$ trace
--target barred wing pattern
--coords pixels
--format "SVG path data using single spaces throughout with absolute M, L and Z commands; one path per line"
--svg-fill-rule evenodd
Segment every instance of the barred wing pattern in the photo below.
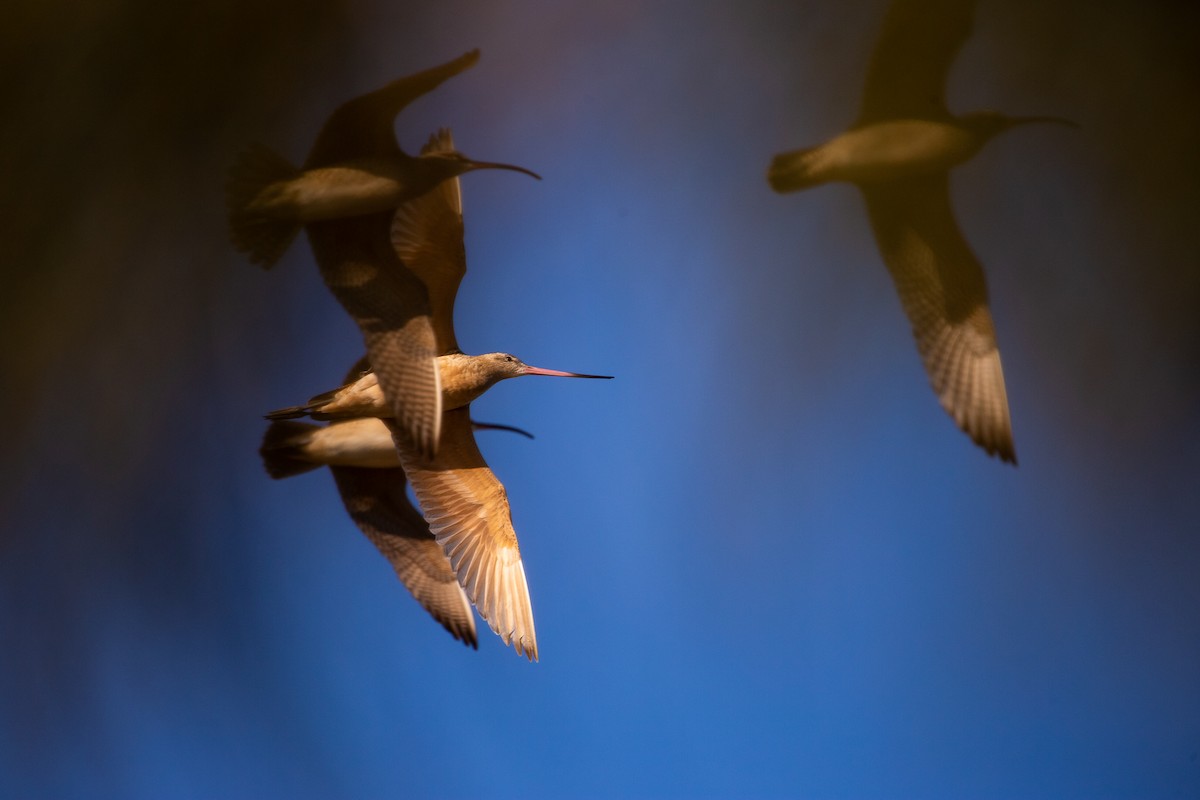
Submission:
M 475 442 L 467 407 L 444 412 L 441 444 L 435 458 L 424 459 L 407 446 L 402 437 L 396 437 L 401 462 L 433 535 L 444 551 L 469 599 L 500 639 L 533 662 L 538 657 L 531 602 L 505 489 L 484 461 Z
M 1007 396 L 983 270 L 957 226 L 950 205 L 947 175 L 861 186 L 875 237 L 901 298 L 932 386 L 942 405 L 958 426 L 987 452 L 1009 462 L 1016 463 Z
M 466 260 L 460 179 L 452 178 L 442 182 L 425 194 L 400 206 L 394 216 L 391 229 L 392 243 L 396 253 L 405 266 L 425 284 L 428 292 L 430 313 L 439 355 L 454 352 L 460 352 L 454 331 L 453 310 L 458 288 L 466 272 Z M 441 129 L 422 149 L 422 153 L 455 149 L 449 129 Z
M 457 639 L 474 648 L 478 646 L 474 620 L 470 605 L 445 555 L 431 533 L 425 521 L 408 500 L 404 470 L 354 467 L 330 467 L 346 509 L 353 521 L 391 564 L 397 576 L 420 604 Z

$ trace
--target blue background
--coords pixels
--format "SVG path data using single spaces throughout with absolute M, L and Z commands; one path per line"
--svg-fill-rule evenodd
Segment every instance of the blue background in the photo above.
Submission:
M 0 487 L 0 794 L 13 797 L 1199 797 L 1200 779 L 1200 266 L 1197 262 L 1197 16 L 1185 3 L 983 3 L 948 89 L 950 107 L 1071 117 L 1082 130 L 1028 127 L 1003 136 L 953 176 L 959 222 L 988 270 L 1021 467 L 986 458 L 937 407 L 853 186 L 776 196 L 763 177 L 774 152 L 823 141 L 851 121 L 885 2 L 639 2 L 211 3 L 192 9 L 135 0 L 60 5 L 20 1 L 4 31 L 5 259 L 0 327 L 6 455 Z M 227 246 L 221 185 L 236 151 L 255 138 L 300 161 L 327 112 L 345 98 L 479 46 L 482 62 L 401 114 L 396 132 L 410 151 L 445 124 L 467 155 L 524 164 L 546 180 L 491 171 L 463 178 L 469 269 L 457 306 L 459 340 L 468 352 L 509 351 L 538 366 L 617 375 L 610 383 L 527 378 L 499 385 L 472 406 L 476 418 L 528 427 L 537 441 L 485 431 L 480 447 L 509 492 L 533 599 L 542 662 L 527 664 L 482 626 L 478 653 L 457 644 L 415 604 L 343 512 L 328 474 L 270 482 L 256 457 L 264 412 L 333 386 L 362 349 L 358 333 L 321 283 L 303 239 L 267 274 Z

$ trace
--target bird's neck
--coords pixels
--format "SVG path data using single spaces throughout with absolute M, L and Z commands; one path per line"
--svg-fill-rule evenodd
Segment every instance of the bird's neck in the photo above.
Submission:
M 479 357 L 458 353 L 439 356 L 438 362 L 443 394 L 443 410 L 449 410 L 467 405 L 504 377 L 489 369 L 486 362 Z

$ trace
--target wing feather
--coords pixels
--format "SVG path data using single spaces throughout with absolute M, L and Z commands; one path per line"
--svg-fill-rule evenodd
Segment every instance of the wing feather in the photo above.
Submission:
M 872 53 L 857 125 L 864 125 L 884 120 L 906 118 L 943 119 L 949 116 L 945 104 L 945 86 L 950 67 L 971 31 L 975 0 L 894 0 L 886 14 L 881 33 Z
M 397 576 L 418 602 L 457 639 L 477 649 L 477 638 L 473 615 L 467 598 L 457 582 L 449 562 L 436 542 L 426 523 L 407 498 L 405 476 L 402 469 L 381 469 L 350 467 L 330 467 L 347 511 L 354 522 L 391 564 Z
M 453 312 L 457 292 L 466 271 L 463 216 L 460 181 L 457 177 L 443 181 L 427 193 L 400 206 L 394 216 L 391 229 L 392 243 L 399 258 L 427 287 L 433 327 L 437 341 L 438 354 L 460 352 L 454 331 Z M 432 137 L 421 153 L 454 150 L 454 145 L 450 130 L 442 129 Z
M 1007 397 L 983 269 L 960 232 L 951 210 L 946 174 L 879 184 L 862 187 L 875 237 L 908 316 L 930 381 L 944 409 L 978 445 L 1005 461 L 1016 462 Z
M 391 82 L 380 89 L 358 96 L 340 105 L 326 120 L 306 160 L 305 170 L 357 158 L 379 155 L 393 155 L 400 151 L 395 139 L 394 122 L 396 115 L 414 100 L 431 91 L 449 78 L 471 67 L 479 60 L 479 50 L 472 50 L 451 61 Z
M 421 453 L 432 453 L 436 448 L 440 433 L 442 397 L 436 338 L 431 322 L 428 292 L 424 284 L 396 255 L 387 233 L 392 214 L 388 212 L 306 225 L 311 246 L 326 283 L 359 328 L 381 388 L 404 434 Z
M 436 458 L 422 458 L 397 437 L 401 460 L 433 535 L 444 550 L 459 581 L 472 603 L 501 639 L 530 660 L 538 660 L 537 645 L 530 598 L 506 492 L 484 460 L 474 440 L 467 407 L 443 412 L 442 438 Z

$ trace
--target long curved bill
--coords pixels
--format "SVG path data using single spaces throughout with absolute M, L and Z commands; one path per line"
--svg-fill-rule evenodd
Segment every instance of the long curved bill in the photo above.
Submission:
M 525 430 L 518 427 L 503 424 L 482 422 L 475 420 L 471 420 L 472 427 L 477 430 L 497 430 L 515 433 L 523 436 L 531 440 L 535 438 L 532 434 Z
M 614 376 L 595 375 L 585 374 L 539 368 L 526 365 L 523 375 L 538 375 L 558 377 L 586 378 L 597 379 L 610 379 Z
M 532 177 L 538 180 L 542 180 L 541 176 L 534 172 L 525 168 L 519 166 L 495 162 L 488 162 L 469 160 L 470 170 L 487 169 L 500 169 L 519 172 Z

